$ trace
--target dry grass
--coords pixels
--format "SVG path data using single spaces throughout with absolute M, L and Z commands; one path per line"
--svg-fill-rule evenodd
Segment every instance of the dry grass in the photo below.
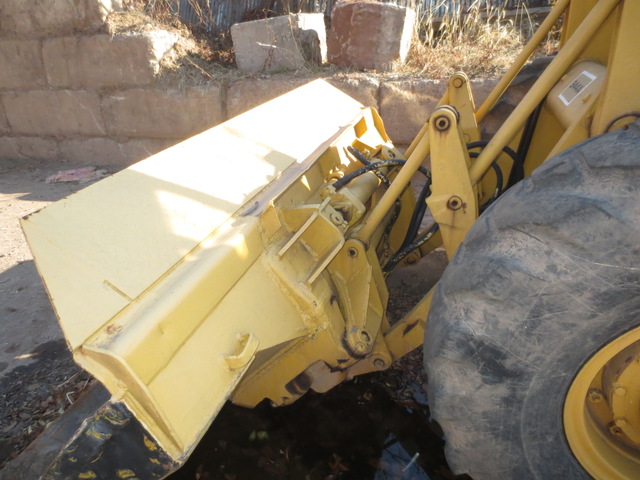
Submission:
M 110 34 L 139 33 L 161 29 L 177 34 L 179 39 L 172 52 L 161 61 L 161 74 L 159 80 L 166 84 L 179 87 L 197 84 L 205 84 L 213 80 L 222 81 L 234 75 L 234 58 L 231 40 L 228 35 L 213 35 L 206 31 L 203 25 L 187 25 L 180 20 L 176 12 L 171 11 L 169 0 L 124 0 L 122 11 L 113 13 L 108 18 L 107 27 Z
M 534 28 L 534 21 L 522 10 L 518 16 L 508 18 L 503 9 L 488 6 L 477 0 L 468 9 L 463 10 L 458 3 L 442 0 L 440 6 L 446 9 L 444 15 L 436 19 L 431 12 L 418 12 L 419 21 L 416 30 L 415 39 L 411 47 L 406 64 L 398 67 L 397 71 L 401 73 L 417 73 L 426 74 L 434 78 L 446 78 L 458 71 L 464 71 L 469 76 L 492 75 L 504 72 L 512 63 Z
M 394 74 L 427 75 L 431 78 L 446 78 L 458 71 L 464 71 L 470 77 L 502 74 L 509 67 L 527 39 L 535 28 L 535 21 L 528 16 L 526 10 L 521 10 L 519 16 L 507 18 L 503 9 L 482 5 L 482 0 L 475 0 L 464 12 L 458 0 L 440 0 L 440 5 L 446 9 L 443 17 L 435 18 L 432 12 L 417 12 L 418 19 L 414 39 L 406 62 L 395 67 Z M 112 15 L 110 22 L 110 32 L 115 33 L 162 28 L 179 33 L 181 39 L 174 55 L 163 64 L 165 76 L 172 78 L 181 76 L 190 83 L 231 76 L 235 61 L 233 49 L 229 34 L 213 34 L 206 29 L 207 19 L 211 17 L 207 0 L 189 0 L 199 20 L 198 24 L 187 26 L 181 22 L 170 0 L 123 0 L 124 12 Z M 550 37 L 540 50 L 542 54 L 551 52 L 557 44 L 557 38 Z M 265 12 L 251 12 L 246 14 L 268 16 Z M 286 9 L 287 0 L 282 0 Z M 332 65 L 328 70 L 337 70 Z

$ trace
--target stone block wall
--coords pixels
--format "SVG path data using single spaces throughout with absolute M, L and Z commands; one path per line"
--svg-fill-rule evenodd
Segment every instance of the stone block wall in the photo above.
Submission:
M 210 80 L 198 85 L 171 87 L 157 78 L 161 60 L 170 52 L 178 39 L 176 35 L 165 31 L 112 35 L 104 33 L 106 16 L 118 7 L 115 0 L 1 0 L 0 6 L 0 158 L 19 161 L 29 159 L 71 162 L 75 165 L 88 165 L 124 167 L 319 77 L 323 78 L 364 104 L 378 109 L 393 141 L 400 146 L 409 144 L 435 106 L 445 87 L 445 82 L 416 79 L 404 80 L 390 76 L 354 73 L 350 74 L 264 75 Z M 489 91 L 485 81 L 483 89 L 482 97 Z
M 219 84 L 178 88 L 162 86 L 157 77 L 163 57 L 171 52 L 178 39 L 177 35 L 161 30 L 132 34 L 111 35 L 104 33 L 106 17 L 120 6 L 115 0 L 3 0 L 0 4 L 0 136 L 0 158 L 20 160 L 25 159 L 67 160 L 82 164 L 99 164 L 128 165 L 220 122 L 226 118 L 221 99 L 222 91 Z

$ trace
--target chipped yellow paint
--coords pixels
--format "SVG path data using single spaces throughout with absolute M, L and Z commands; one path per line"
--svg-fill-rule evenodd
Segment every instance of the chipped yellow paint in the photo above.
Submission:
M 158 448 L 156 444 L 145 435 L 144 438 L 144 443 L 148 450 L 152 451 L 156 451 Z
M 154 458 L 149 458 L 150 462 L 155 464 L 160 465 L 160 461 Z
M 93 479 L 98 478 L 95 472 L 91 471 L 87 471 L 89 472 L 79 473 L 78 478 L 81 479 Z
M 96 439 L 101 440 L 105 440 L 109 439 L 112 435 L 112 434 L 105 433 L 94 430 L 96 429 L 91 428 L 86 431 L 85 435 L 96 438 Z
M 102 450 L 99 455 L 90 462 L 92 463 L 96 463 L 102 458 L 103 454 Z
M 129 479 L 135 477 L 136 475 L 132 470 L 126 469 L 121 469 L 123 470 L 118 470 L 117 473 L 118 478 L 127 479 Z

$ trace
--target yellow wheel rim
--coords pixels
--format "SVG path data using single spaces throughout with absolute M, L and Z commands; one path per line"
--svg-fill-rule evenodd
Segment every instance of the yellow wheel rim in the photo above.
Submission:
M 640 475 L 640 326 L 616 339 L 597 352 L 582 368 L 572 383 L 566 398 L 564 410 L 564 425 L 566 437 L 575 456 L 588 473 L 597 480 L 638 479 Z

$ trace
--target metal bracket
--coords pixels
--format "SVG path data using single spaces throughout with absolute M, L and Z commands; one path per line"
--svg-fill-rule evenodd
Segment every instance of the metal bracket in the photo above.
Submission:
M 348 348 L 354 357 L 361 357 L 372 351 L 384 313 L 384 305 L 377 288 L 373 270 L 375 264 L 368 258 L 367 251 L 361 242 L 354 239 L 349 239 L 328 268 L 339 295 L 338 301 L 345 320 L 345 340 Z
M 459 124 L 463 134 L 464 143 L 474 142 L 480 140 L 480 134 L 475 114 L 475 105 L 468 77 L 463 73 L 459 72 L 450 77 L 448 90 L 449 98 L 449 104 L 455 108 L 459 116 Z
M 429 135 L 431 142 L 432 193 L 427 202 L 433 216 L 440 226 L 445 249 L 448 257 L 451 258 L 464 238 L 467 232 L 478 216 L 477 194 L 471 182 L 468 172 L 471 164 L 462 130 L 460 126 L 458 113 L 453 107 L 447 105 L 437 108 L 429 120 Z

